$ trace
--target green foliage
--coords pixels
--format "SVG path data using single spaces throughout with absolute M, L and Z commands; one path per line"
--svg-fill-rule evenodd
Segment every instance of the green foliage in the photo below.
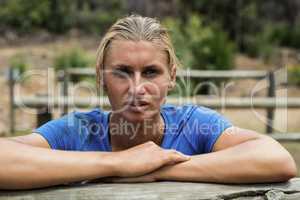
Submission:
M 271 56 L 278 47 L 278 40 L 273 36 L 274 32 L 274 27 L 271 25 L 266 25 L 263 30 L 255 35 L 249 35 L 243 39 L 246 41 L 244 42 L 248 45 L 245 45 L 245 52 L 247 52 L 249 56 L 256 57 L 260 57 L 267 61 L 271 58 Z
M 288 68 L 288 83 L 294 85 L 300 86 L 300 65 L 298 65 Z
M 185 67 L 196 69 L 222 70 L 231 69 L 234 67 L 234 50 L 235 52 L 234 44 L 228 39 L 227 35 L 216 26 L 210 26 L 204 25 L 200 16 L 198 15 L 190 15 L 186 24 L 181 21 L 170 18 L 166 19 L 164 23 L 170 30 L 174 45 L 179 59 Z M 183 80 L 177 80 L 177 86 L 179 87 L 170 94 L 173 95 L 189 96 L 195 93 L 208 93 L 207 89 L 204 85 L 201 90 L 193 92 L 199 81 L 192 81 L 188 83 Z
M 88 10 L 81 13 L 77 16 L 76 23 L 77 21 L 76 27 L 80 30 L 82 30 L 88 33 L 99 33 L 103 34 L 106 29 L 108 29 L 109 25 L 113 24 L 117 19 L 120 15 L 118 13 L 114 14 L 109 13 L 100 11 L 94 12 L 88 11 Z
M 34 27 L 40 26 L 44 24 L 48 18 L 49 14 L 49 1 L 47 0 L 33 0 L 29 1 L 23 0 L 10 0 L 8 1 L 4 1 L 1 6 L 0 11 L 0 25 L 3 25 L 10 26 L 22 32 L 26 32 L 30 31 L 31 28 Z
M 63 70 L 69 68 L 82 68 L 89 67 L 92 63 L 88 56 L 84 52 L 81 48 L 75 47 L 68 50 L 58 54 L 54 60 L 54 68 L 57 72 L 59 70 Z M 77 82 L 81 80 L 81 79 L 77 77 L 72 77 L 72 80 L 70 81 Z
M 181 21 L 169 18 L 164 21 L 164 24 L 170 29 L 172 38 L 178 55 L 184 66 L 196 69 L 229 69 L 233 68 L 234 45 L 229 40 L 226 34 L 222 31 L 216 26 L 205 26 L 202 21 L 200 16 L 196 15 L 191 15 L 188 19 L 185 27 Z
M 45 28 L 51 32 L 58 33 L 63 33 L 67 31 L 72 27 L 73 27 L 75 23 L 74 19 L 76 15 L 76 13 L 74 1 L 70 0 L 43 0 L 48 2 L 48 14 L 47 18 L 45 22 Z
M 163 23 L 169 30 L 175 50 L 175 52 L 180 61 L 183 65 L 184 66 L 191 66 L 193 56 L 189 48 L 187 37 L 183 34 L 183 30 L 181 28 L 181 22 L 178 20 L 173 19 L 175 18 L 166 18 L 163 22 Z
M 74 47 L 67 51 L 60 53 L 54 60 L 54 66 L 55 70 L 58 70 L 70 68 L 77 68 L 88 67 L 90 64 L 91 63 L 87 56 L 82 49 L 78 48 L 79 47 Z
M 102 0 L 97 2 L 87 1 L 59 0 L 2 0 L 0 8 L 0 28 L 12 28 L 21 33 L 29 33 L 37 29 L 45 29 L 53 33 L 64 33 L 68 31 L 72 28 L 78 28 L 85 31 L 92 32 L 96 31 L 98 33 L 102 31 L 106 28 L 119 17 L 121 16 L 122 10 L 121 11 L 122 2 L 116 0 L 106 1 Z
M 285 1 L 275 0 L 268 0 L 264 1 L 254 0 L 249 1 L 231 0 L 200 0 L 190 0 L 188 4 L 183 0 L 179 0 L 182 15 L 188 18 L 188 13 L 192 12 L 201 13 L 205 24 L 219 24 L 222 28 L 236 44 L 238 50 L 251 56 L 256 57 L 262 57 L 268 59 L 278 45 L 287 47 L 300 48 L 300 20 L 299 22 L 300 5 L 297 0 L 289 0 Z
M 18 53 L 18 54 L 15 55 L 11 58 L 9 64 L 10 62 L 10 67 L 18 71 L 19 75 L 23 75 L 26 71 L 28 69 L 28 65 L 26 61 L 26 59 L 24 55 Z
M 281 46 L 291 47 L 300 49 L 300 27 L 290 27 L 284 23 L 280 24 L 266 24 L 263 29 L 263 30 L 259 32 L 255 35 L 250 35 L 244 38 L 246 43 L 245 50 L 250 56 L 257 57 L 261 57 L 265 60 L 269 60 L 276 49 Z
M 279 24 L 275 26 L 274 25 L 272 36 L 272 41 L 276 41 L 282 46 L 286 46 L 295 48 L 300 49 L 300 24 L 297 26 L 290 27 L 289 25 L 285 24 Z
M 97 9 L 91 9 L 87 2 L 82 2 L 82 9 L 79 11 L 77 13 L 75 21 L 76 21 L 75 27 L 88 33 L 99 33 L 103 34 L 106 29 L 112 24 L 120 17 L 123 16 L 122 5 L 123 1 L 115 0 L 111 0 L 109 1 L 99 0 L 95 6 L 97 6 Z
M 199 17 L 194 16 L 189 19 L 186 32 L 191 39 L 190 47 L 192 52 L 193 52 L 194 58 L 192 65 L 197 68 L 204 69 L 229 69 L 233 68 L 233 54 L 234 50 L 233 45 L 228 39 L 226 34 L 220 30 L 216 28 L 212 27 L 211 28 L 203 26 L 202 22 Z
M 182 0 L 176 0 L 171 3 L 167 0 L 162 0 L 163 4 L 153 5 L 153 9 L 146 9 L 147 1 L 139 1 L 139 6 L 135 5 L 135 1 L 105 0 L 91 0 L 85 1 L 75 0 L 0 0 L 0 33 L 4 32 L 8 30 L 13 30 L 19 33 L 30 33 L 37 30 L 42 29 L 46 30 L 52 33 L 65 33 L 74 28 L 87 33 L 103 34 L 108 27 L 120 17 L 133 10 L 145 16 L 172 16 L 172 18 L 166 18 L 165 23 L 170 25 L 173 35 L 177 47 L 177 52 L 186 66 L 196 66 L 204 65 L 204 68 L 213 69 L 217 66 L 230 66 L 230 55 L 235 46 L 238 51 L 256 57 L 261 57 L 268 59 L 276 47 L 285 46 L 300 49 L 300 5 L 297 0 L 289 0 L 285 1 L 277 0 L 268 0 L 264 1 L 254 0 L 240 1 L 242 0 L 189 0 L 189 2 Z M 155 9 L 161 5 L 171 5 L 161 9 Z M 235 42 L 234 46 L 228 38 Z M 189 42 L 190 38 L 195 43 Z M 216 51 L 214 56 L 211 51 Z M 197 14 L 201 13 L 201 17 Z M 225 50 L 221 48 L 225 46 Z
M 287 37 L 285 45 L 286 44 L 288 46 L 295 48 L 300 49 L 300 24 L 290 29 L 289 36 L 290 37 Z
M 8 0 L 10 1 L 5 1 L 0 9 L 0 25 L 6 25 L 15 29 L 20 32 L 24 32 L 29 33 L 34 29 L 41 28 L 45 28 L 51 32 L 61 33 L 69 29 L 72 25 L 73 21 L 72 21 L 74 13 L 73 5 L 71 0 L 55 1 L 57 0 L 29 0 L 31 1 L 23 0 Z

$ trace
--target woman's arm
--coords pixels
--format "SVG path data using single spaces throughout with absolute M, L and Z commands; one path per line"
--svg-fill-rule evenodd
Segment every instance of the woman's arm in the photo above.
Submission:
M 214 146 L 214 152 L 211 153 L 192 156 L 189 161 L 171 166 L 167 166 L 147 175 L 141 177 L 124 179 L 114 179 L 113 182 L 149 182 L 157 180 L 165 180 L 188 181 L 205 182 L 228 183 L 247 183 L 270 182 L 277 182 L 286 181 L 296 176 L 297 171 L 295 163 L 290 154 L 276 141 L 269 137 L 256 133 L 253 131 L 237 128 L 232 128 L 225 131 L 219 138 Z
M 80 152 L 70 151 L 52 150 L 48 148 L 39 147 L 43 142 L 37 142 L 37 138 L 28 141 L 13 139 L 0 138 L 0 144 L 1 148 L 0 155 L 0 189 L 25 189 L 36 188 L 74 182 L 94 179 L 111 176 L 139 176 L 150 172 L 168 164 L 173 164 L 190 159 L 175 151 L 167 151 L 162 149 L 153 143 L 149 142 L 132 148 L 125 151 L 115 152 Z M 29 145 L 33 143 L 38 146 Z
M 104 177 L 113 175 L 115 169 L 110 154 L 91 152 L 88 153 L 84 152 L 71 152 L 55 150 L 27 145 L 15 142 L 8 139 L 0 139 L 0 144 L 1 148 L 0 155 L 0 189 L 24 189 L 49 186 L 54 185 L 90 179 L 98 177 Z
M 191 160 L 187 162 L 168 167 L 164 167 L 155 174 L 155 178 L 159 180 L 201 181 L 206 182 L 231 183 L 246 183 L 269 182 L 275 182 L 286 181 L 295 176 L 296 176 L 296 167 L 294 161 L 290 155 L 279 143 L 268 137 L 256 136 L 248 131 L 247 136 L 253 135 L 253 138 L 244 139 L 243 133 L 239 134 L 239 138 L 230 139 L 235 133 L 225 133 L 216 144 L 218 150 L 212 153 L 193 156 Z M 223 145 L 228 145 L 233 143 L 232 140 L 247 140 L 235 145 L 231 145 L 225 149 Z

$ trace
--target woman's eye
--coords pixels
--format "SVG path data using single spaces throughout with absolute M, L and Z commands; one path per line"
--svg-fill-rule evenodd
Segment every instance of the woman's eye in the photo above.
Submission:
M 154 69 L 149 69 L 145 71 L 144 70 L 143 74 L 148 77 L 152 77 L 156 75 L 157 75 L 158 71 Z
M 127 69 L 115 69 L 114 71 L 113 69 L 113 74 L 116 76 L 123 78 L 124 78 L 128 77 L 131 73 L 131 71 Z

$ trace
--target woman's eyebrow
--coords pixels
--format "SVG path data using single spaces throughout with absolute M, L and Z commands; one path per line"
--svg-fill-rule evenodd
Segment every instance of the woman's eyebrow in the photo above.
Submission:
M 110 65 L 114 68 L 124 69 L 128 69 L 133 70 L 134 68 L 133 66 L 125 64 L 116 64 L 114 65 Z M 140 69 L 142 70 L 147 69 L 160 68 L 162 67 L 158 64 L 149 64 L 151 65 L 146 65 L 141 67 Z
M 118 68 L 126 68 L 130 69 L 133 68 L 129 65 L 123 64 L 115 64 L 117 65 L 112 65 L 113 67 Z
M 158 69 L 164 67 L 162 65 L 158 64 L 149 64 L 151 65 L 147 65 L 142 68 L 147 69 L 152 68 L 150 69 L 157 68 Z
M 142 68 L 155 68 L 159 67 L 155 64 L 150 64 L 152 65 L 147 65 Z

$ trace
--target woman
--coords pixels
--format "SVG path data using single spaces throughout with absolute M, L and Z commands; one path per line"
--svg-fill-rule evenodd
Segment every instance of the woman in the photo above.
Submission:
M 97 64 L 97 81 L 107 93 L 112 107 L 112 112 L 106 112 L 96 109 L 86 113 L 80 112 L 75 112 L 56 120 L 51 121 L 40 127 L 31 134 L 24 136 L 9 138 L 1 138 L 0 143 L 1 147 L 0 156 L 1 160 L 0 171 L 0 189 L 27 189 L 80 181 L 111 177 L 110 182 L 146 182 L 166 180 L 175 181 L 185 181 L 231 183 L 273 182 L 286 181 L 296 175 L 295 163 L 289 153 L 278 143 L 271 138 L 252 131 L 235 127 L 226 119 L 215 111 L 200 106 L 190 105 L 176 107 L 171 105 L 164 105 L 167 94 L 175 85 L 176 67 L 179 65 L 166 30 L 155 19 L 138 16 L 130 16 L 119 20 L 110 28 L 100 43 Z

